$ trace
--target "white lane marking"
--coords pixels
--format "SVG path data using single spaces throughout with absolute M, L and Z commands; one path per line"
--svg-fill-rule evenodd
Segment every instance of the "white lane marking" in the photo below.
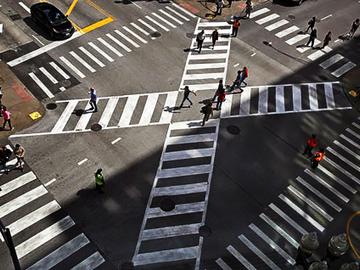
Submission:
M 176 151 L 168 152 L 164 153 L 162 161 L 169 161 L 187 159 L 196 158 L 212 156 L 214 153 L 214 149 L 212 148 L 202 148 L 200 149 L 193 149 Z
M 117 39 L 115 37 L 108 33 L 108 34 L 105 35 L 108 37 L 118 45 L 124 49 L 125 51 L 129 52 L 133 51 L 132 50 L 122 43 Z
M 245 87 L 243 92 L 240 97 L 240 107 L 239 114 L 242 115 L 249 115 L 250 113 L 250 104 L 251 92 L 251 88 L 249 87 Z
M 269 258 L 261 251 L 249 240 L 243 235 L 241 235 L 237 237 L 254 253 L 267 265 L 272 269 L 279 270 L 281 269 Z
M 169 169 L 164 169 L 159 172 L 158 175 L 159 178 L 168 178 L 184 176 L 189 175 L 204 174 L 209 173 L 211 169 L 211 165 L 200 165 L 196 166 L 180 167 Z M 172 189 L 172 190 L 186 188 L 195 188 L 199 187 L 200 189 L 204 187 L 207 183 L 198 183 L 194 186 L 186 186 L 188 185 L 174 187 L 162 188 L 163 190 Z
M 294 45 L 294 44 L 299 42 L 309 37 L 309 34 L 299 34 L 285 41 L 286 43 L 290 45 Z
M 84 159 L 80 161 L 77 163 L 79 166 L 86 162 L 87 161 L 89 160 L 86 158 L 84 158 Z
M 166 98 L 163 110 L 160 118 L 159 123 L 170 123 L 173 114 L 171 109 L 175 107 L 178 94 L 179 93 L 177 91 L 169 92 Z
M 180 136 L 174 136 L 167 138 L 166 142 L 168 145 L 173 144 L 179 144 L 192 143 L 205 142 L 214 141 L 215 137 L 216 139 L 216 134 L 212 133 L 207 133 L 203 134 L 199 134 Z
M 43 46 L 45 45 L 39 38 L 32 34 L 32 37 L 36 40 Z M 1 30 L 0 32 L 1 34 Z
M 107 127 L 113 113 L 115 109 L 119 99 L 119 97 L 115 97 L 109 99 L 105 108 L 98 123 L 99 124 L 104 128 Z
M 141 125 L 145 125 L 150 123 L 153 114 L 157 103 L 158 97 L 160 95 L 156 94 L 151 94 L 147 96 L 147 98 L 139 123 Z
M 59 118 L 55 125 L 51 131 L 52 132 L 60 132 L 63 130 L 72 114 L 78 102 L 77 100 L 71 100 L 69 102 Z
M 65 79 L 70 79 L 70 76 L 66 74 L 66 72 L 62 69 L 54 62 L 50 62 L 50 65 Z
M 265 30 L 272 31 L 290 22 L 286 21 L 288 20 L 283 19 L 270 25 L 264 28 L 267 29 Z
M 46 187 L 50 185 L 56 181 L 56 178 L 54 178 L 44 184 Z
M 176 28 L 176 25 L 175 25 L 162 17 L 157 14 L 153 12 L 152 11 L 152 15 L 156 17 L 167 24 L 168 25 L 172 27 L 172 28 Z
M 76 224 L 74 222 L 69 216 L 66 216 L 66 217 L 50 226 L 15 247 L 15 249 L 19 259 L 23 258 L 23 257 L 39 247 L 44 244 Z
M 57 84 L 58 82 L 44 67 L 40 67 L 39 70 L 50 80 L 53 84 Z
M 324 87 L 326 100 L 327 107 L 331 108 L 335 108 L 335 103 L 333 89 L 332 83 L 324 83 Z
M 270 208 L 286 221 L 294 228 L 303 235 L 308 233 L 305 229 L 296 222 L 280 209 L 275 205 L 272 202 L 269 206 Z
M 303 46 L 295 49 L 301 53 L 303 53 L 309 50 L 311 47 L 307 46 Z M 321 41 L 317 39 L 315 39 L 314 43 L 314 47 L 319 46 L 317 45 L 321 44 Z
M 240 65 L 239 63 L 235 64 L 234 63 L 233 67 L 236 67 Z M 220 64 L 222 64 L 221 62 Z
M 164 238 L 174 237 L 188 235 L 195 235 L 199 233 L 199 229 L 201 225 L 201 223 L 198 223 L 194 224 L 189 224 L 173 226 L 156 228 L 152 229 L 145 229 L 143 232 L 142 237 L 142 241 L 152 240 Z
M 155 32 L 157 32 L 157 29 L 156 29 L 146 22 L 141 19 L 138 19 L 138 21 L 144 25 L 152 31 Z
M 262 8 L 262 9 L 254 11 L 255 12 L 251 12 L 250 17 L 250 19 L 254 18 L 265 13 L 269 12 L 271 10 L 267 8 Z
M 219 257 L 216 261 L 216 262 L 221 269 L 224 270 L 232 270 L 232 269 L 231 267 L 227 265 L 227 263 L 220 258 Z
M 320 19 L 322 21 L 327 19 L 333 16 L 334 15 L 330 14 Z
M 218 29 L 219 36 L 220 35 L 230 35 L 232 31 L 231 28 L 226 28 L 228 29 Z M 210 29 L 208 30 L 204 30 L 204 34 L 209 37 L 207 42 L 210 42 L 211 40 L 211 35 L 213 32 L 212 28 L 210 31 Z M 220 41 L 219 38 L 218 41 Z
M 202 193 L 206 192 L 208 183 L 206 182 L 201 182 L 203 183 L 190 184 L 173 186 L 167 187 L 163 187 L 155 188 L 154 191 L 154 196 L 163 196 L 170 195 L 172 196 L 189 194 L 196 193 Z M 158 178 L 162 178 L 166 178 L 166 174 L 165 177 L 162 176 L 162 175 L 158 173 Z M 202 172 L 202 173 L 206 173 L 209 171 L 204 171 L 206 172 Z
M 92 115 L 92 113 L 88 111 L 91 109 L 91 106 L 89 102 L 88 102 L 86 106 L 85 105 L 84 113 L 83 113 L 78 121 L 77 125 L 75 126 L 75 130 L 79 131 L 80 130 L 85 130 L 87 126 L 88 122 L 89 122 Z
M 340 212 L 342 210 L 341 207 L 340 207 L 331 200 L 324 195 L 317 189 L 311 185 L 302 178 L 299 175 L 296 179 L 296 180 L 311 191 L 318 197 L 322 199 L 324 201 L 329 205 L 334 208 L 337 212 Z
M 13 67 L 26 61 L 33 58 L 38 56 L 55 48 L 76 38 L 82 35 L 80 32 L 75 32 L 71 37 L 65 40 L 57 41 L 53 42 L 42 47 L 26 54 L 20 57 L 6 63 L 11 67 Z
M 256 55 L 256 52 L 253 52 L 250 56 L 252 57 Z
M 111 51 L 117 55 L 118 57 L 122 57 L 124 55 L 121 53 L 116 49 L 108 43 L 108 42 L 101 38 L 97 38 L 101 43 Z
M 228 95 L 225 100 L 222 105 L 221 112 L 221 117 L 226 117 L 231 115 L 232 100 L 233 96 L 234 95 Z
M 306 57 L 313 61 L 321 57 L 327 53 L 328 53 L 333 50 L 330 47 L 326 46 L 322 49 L 318 50 L 311 54 Z
M 85 75 L 71 63 L 64 57 L 62 55 L 60 58 L 61 62 L 62 61 L 71 69 L 81 78 L 85 78 Z
M 229 22 L 223 21 L 202 21 L 197 24 L 199 28 L 200 27 L 211 27 L 209 28 L 220 27 L 224 26 L 227 27 L 231 27 L 231 24 L 227 23 Z
M 113 59 L 107 54 L 92 42 L 87 43 L 96 51 L 99 53 L 110 62 L 114 62 L 114 59 Z
M 183 79 L 184 80 L 193 80 L 210 79 L 217 79 L 225 77 L 223 72 L 221 73 L 210 73 L 192 74 L 184 74 Z
M 183 25 L 183 22 L 182 22 L 167 12 L 161 9 L 159 9 L 160 12 L 169 18 L 181 25 Z
M 132 22 L 132 23 L 129 24 L 131 25 L 139 31 L 146 35 L 147 36 L 148 36 L 151 34 L 149 33 L 145 30 L 136 24 Z
M 196 18 L 196 16 L 187 10 L 176 4 L 172 2 L 172 5 L 183 12 L 189 16 L 193 18 Z
M 45 257 L 40 260 L 28 268 L 27 269 L 27 270 L 31 270 L 50 269 L 73 254 L 81 248 L 89 243 L 89 239 L 82 233 L 81 234 L 77 236 L 63 245 L 58 248 Z
M 147 213 L 147 217 L 148 219 L 155 218 L 171 216 L 177 215 L 181 215 L 193 213 L 202 212 L 204 211 L 205 203 L 203 202 L 195 202 L 197 203 L 177 204 L 175 207 L 172 211 L 166 212 L 160 209 L 159 207 L 155 208 L 149 208 L 148 212 Z
M 275 36 L 277 36 L 279 38 L 285 37 L 286 36 L 300 29 L 296 26 L 292 26 L 288 28 L 275 34 Z
M 97 58 L 87 50 L 84 47 L 80 46 L 79 49 L 80 50 L 87 56 L 97 64 L 101 67 L 102 67 L 106 66 Z
M 4 184 L 0 186 L 0 198 L 5 195 L 17 189 L 26 184 L 31 182 L 36 179 L 36 178 L 35 174 L 31 171 L 29 172 L 24 174 Z
M 330 147 L 327 147 L 327 150 L 335 156 L 349 165 L 356 170 L 360 172 L 360 167 L 352 162 L 346 158 Z
M 154 20 L 154 19 L 147 15 L 145 17 L 150 21 L 155 24 L 157 25 L 164 30 L 168 32 L 169 31 L 170 31 L 169 29 L 158 22 Z
M 342 40 L 339 39 L 337 39 L 333 42 L 336 43 L 340 41 Z
M 49 98 L 53 98 L 54 96 L 51 92 L 42 82 L 33 72 L 30 72 L 29 75 L 33 80 L 39 87 Z
M 31 12 L 30 8 L 26 6 L 23 2 L 18 2 L 21 7 L 27 12 L 30 14 Z
M 187 84 L 191 90 L 195 91 L 204 90 L 213 90 L 217 89 L 218 85 L 218 83 L 209 83 L 211 84 L 207 83 L 209 84 L 194 84 L 196 85 Z M 185 86 L 183 85 L 181 85 L 181 88 Z
M 347 142 L 351 144 L 357 148 L 360 149 L 360 145 L 349 138 L 342 134 L 341 133 L 340 137 L 347 141 Z
M 323 62 L 319 64 L 323 69 L 326 69 L 333 65 L 344 58 L 343 56 L 339 54 L 336 54 L 334 55 Z
M 178 16 L 179 17 L 185 20 L 186 21 L 190 21 L 190 19 L 189 19 L 176 11 L 170 7 L 168 6 L 164 7 L 167 9 Z
M 281 195 L 280 193 L 279 198 L 283 201 L 289 206 L 296 212 L 311 224 L 320 231 L 323 232 L 325 228 L 315 220 L 309 215 L 306 213 L 289 199 L 285 196 L 282 193 Z
M 142 7 L 133 1 L 129 0 L 130 2 L 140 9 L 142 9 Z M 137 0 L 135 0 L 135 1 L 136 1 Z
M 111 142 L 111 144 L 115 144 L 121 140 L 123 138 L 120 137 L 116 139 Z
M 187 70 L 192 70 L 207 69 L 224 68 L 225 68 L 225 63 L 210 63 L 208 64 L 190 64 L 187 66 Z
M 62 86 L 58 88 L 60 89 L 59 90 L 63 92 L 64 90 L 65 92 L 66 88 Z
M 185 121 L 183 122 L 176 122 L 171 124 L 171 130 L 191 129 L 202 128 L 204 127 L 200 126 L 192 125 L 192 122 L 189 122 Z M 219 122 L 215 119 L 210 119 L 207 123 L 207 127 L 216 127 L 218 123 Z
M 89 270 L 94 269 L 101 265 L 101 264 L 105 262 L 104 258 L 101 255 L 97 250 L 95 253 L 94 253 L 90 256 L 71 269 L 72 270 L 82 270 L 84 269 Z
M 302 109 L 301 90 L 301 87 L 299 85 L 295 85 L 292 87 L 293 105 L 293 110 L 296 112 L 301 111 Z
M 86 68 L 91 72 L 93 73 L 97 71 L 93 68 L 83 59 L 73 51 L 68 52 L 79 62 Z
M 281 112 L 279 113 L 285 112 L 285 100 L 284 91 L 284 87 L 280 86 L 276 86 L 275 91 L 275 96 L 276 112 Z
M 148 43 L 147 41 L 138 35 L 127 27 L 125 26 L 123 26 L 123 29 L 127 31 L 128 33 L 132 34 L 132 35 L 143 43 L 145 44 Z
M 318 109 L 318 103 L 317 92 L 316 85 L 314 84 L 308 84 L 309 101 L 310 109 L 310 110 L 314 110 Z
M 258 112 L 261 113 L 267 113 L 268 111 L 268 106 L 267 108 L 268 102 L 268 91 L 267 87 L 261 87 L 259 88 L 258 101 Z
M 347 72 L 352 69 L 356 66 L 356 64 L 350 61 L 348 62 L 337 69 L 331 73 L 334 76 L 338 78 L 345 74 Z
M 131 44 L 136 48 L 137 48 L 141 47 L 135 42 L 129 38 L 121 32 L 118 30 L 114 30 L 115 32 L 116 33 Z
M 118 123 L 118 125 L 119 127 L 124 126 L 129 126 L 131 121 L 131 118 L 132 116 L 138 101 L 139 97 L 138 95 L 128 96 L 126 103 L 124 107 L 123 112 Z
M 254 224 L 250 224 L 249 226 L 251 230 L 252 230 L 262 239 L 273 249 L 277 251 L 289 264 L 293 265 L 295 264 L 295 260 L 286 252 L 281 248 L 272 240 L 262 231 Z
M 349 178 L 355 182 L 360 185 L 360 180 L 352 174 L 331 160 L 327 157 L 326 157 L 323 159 L 335 168 L 341 172 Z
M 226 53 L 216 53 L 214 54 L 209 54 L 191 55 L 190 53 L 189 58 L 191 60 L 196 60 L 213 59 L 226 59 L 228 54 Z
M 232 246 L 230 245 L 225 249 L 229 250 L 227 251 L 232 254 L 242 265 L 246 267 L 246 269 L 251 270 L 256 270 L 256 268 L 244 257 Z
M 269 15 L 265 17 L 263 17 L 263 18 L 256 21 L 255 22 L 260 25 L 261 25 L 268 22 L 273 20 L 281 16 L 277 14 L 272 14 L 270 15 Z

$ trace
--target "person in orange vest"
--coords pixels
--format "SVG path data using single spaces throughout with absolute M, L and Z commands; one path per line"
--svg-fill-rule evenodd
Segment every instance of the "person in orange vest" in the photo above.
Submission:
M 232 36 L 235 37 L 237 36 L 238 30 L 240 26 L 240 22 L 239 19 L 235 19 L 233 23 Z
M 318 150 L 313 157 L 312 161 L 312 165 L 311 166 L 313 169 L 317 168 L 318 165 L 320 161 L 324 159 L 325 154 L 325 150 L 321 148 L 320 150 L 319 148 L 319 152 Z
M 304 150 L 303 155 L 307 155 L 310 158 L 312 155 L 312 151 L 317 145 L 316 135 L 315 134 L 311 134 L 313 135 L 307 140 L 306 145 Z

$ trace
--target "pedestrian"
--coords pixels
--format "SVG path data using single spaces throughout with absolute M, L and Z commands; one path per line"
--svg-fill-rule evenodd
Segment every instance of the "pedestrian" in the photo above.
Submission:
M 19 144 L 16 144 L 15 146 L 14 153 L 17 159 L 17 161 L 15 165 L 16 168 L 20 168 L 22 171 L 24 167 L 24 161 L 25 151 L 24 147 Z
M 228 0 L 228 8 L 231 8 L 232 4 L 232 1 L 234 0 Z
M 11 119 L 11 114 L 6 107 L 7 106 L 2 106 L 1 113 L 3 116 L 4 118 L 3 127 L 4 130 L 7 123 L 9 126 L 9 130 L 13 130 L 14 128 L 13 126 L 12 128 Z
M 202 31 L 201 31 L 198 33 L 196 38 L 197 44 L 198 53 L 202 52 L 201 51 L 203 42 L 205 38 L 205 33 L 203 29 Z
M 315 25 L 316 19 L 316 17 L 311 17 L 313 18 L 308 21 L 308 26 L 305 32 L 303 33 L 307 33 L 311 28 L 311 32 L 313 30 Z
M 90 92 L 89 93 L 90 95 L 90 99 L 89 103 L 91 106 L 91 110 L 95 110 L 92 112 L 96 112 L 98 111 L 97 104 L 97 99 L 96 90 L 94 88 L 90 88 Z
M 312 134 L 310 138 L 307 139 L 305 147 L 303 154 L 304 155 L 306 155 L 310 158 L 312 155 L 312 150 L 317 146 L 317 142 L 316 135 L 314 134 Z
M 219 35 L 217 29 L 215 29 L 212 33 L 211 35 L 212 39 L 212 49 L 214 49 L 215 44 L 218 39 Z
M 2 104 L 3 91 L 2 93 L 2 88 L 0 85 L 0 108 Z
M 217 100 L 216 108 L 217 110 L 221 110 L 221 108 L 222 104 L 225 99 L 226 93 L 225 94 L 225 90 L 223 87 L 219 92 Z
M 240 88 L 240 86 L 241 70 L 238 70 L 237 72 L 237 76 L 229 90 L 229 92 L 233 91 L 235 88 L 235 86 L 241 90 L 240 94 L 242 92 L 244 91 Z
M 96 191 L 97 189 L 100 193 L 104 193 L 104 189 L 105 185 L 104 177 L 102 173 L 102 169 L 100 167 L 95 173 L 95 181 Z
M 240 26 L 240 20 L 238 19 L 234 19 L 232 32 L 232 36 L 235 37 L 237 36 L 238 30 Z
M 331 41 L 331 36 L 332 34 L 330 30 L 325 37 L 323 43 L 321 50 L 322 49 L 327 46 L 328 46 L 330 41 Z
M 6 147 L 7 146 L 2 146 L 0 150 L 0 165 L 5 166 L 7 165 L 5 164 L 9 161 L 12 154 L 11 150 Z
M 310 34 L 309 39 L 306 45 L 307 46 L 309 46 L 310 42 L 311 44 L 311 48 L 314 48 L 314 44 L 315 40 L 317 37 L 317 30 L 315 29 L 313 29 Z
M 205 115 L 203 117 L 202 126 L 206 125 L 205 124 L 205 122 L 209 120 L 210 115 L 213 116 L 212 102 L 207 102 L 206 105 L 201 108 L 201 112 Z
M 354 35 L 358 28 L 360 24 L 360 20 L 358 17 L 352 24 L 351 28 L 348 34 L 349 37 L 352 38 L 353 38 Z
M 253 8 L 251 0 L 247 0 L 246 2 L 245 13 L 245 18 L 250 18 L 250 15 Z
M 325 154 L 325 150 L 322 148 L 320 148 L 319 151 L 317 151 L 314 155 L 312 159 L 312 163 L 311 166 L 313 169 L 317 168 L 318 165 L 320 161 L 324 159 Z
M 216 15 L 221 15 L 223 6 L 224 5 L 223 0 L 217 0 L 216 3 L 217 10 L 216 11 Z
M 213 98 L 212 101 L 215 101 L 215 98 L 219 96 L 219 93 L 223 90 L 225 90 L 223 84 L 223 80 L 221 79 L 220 78 L 217 90 L 215 93 Z
M 245 66 L 244 66 L 241 72 L 240 80 L 239 85 L 240 89 L 241 87 L 241 85 L 243 82 L 246 87 L 247 85 L 247 83 L 245 81 L 246 77 L 247 79 L 249 75 L 248 68 Z
M 194 94 L 196 97 L 196 93 L 195 92 L 190 90 L 188 86 L 185 86 L 184 88 L 184 92 L 183 99 L 179 107 L 180 109 L 182 108 L 185 101 L 186 100 L 188 100 L 190 104 L 190 106 L 193 105 L 193 104 L 189 97 L 190 93 Z

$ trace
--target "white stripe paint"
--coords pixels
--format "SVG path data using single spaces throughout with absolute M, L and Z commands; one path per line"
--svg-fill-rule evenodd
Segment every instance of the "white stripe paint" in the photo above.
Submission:
M 63 63 L 67 65 L 75 74 L 81 78 L 85 78 L 85 75 L 77 68 L 69 61 L 66 58 L 62 56 L 61 55 L 60 59 Z
M 165 8 L 175 14 L 179 17 L 185 20 L 186 21 L 190 21 L 190 19 L 189 19 L 173 9 L 171 7 L 167 6 Z
M 334 15 L 330 14 L 320 19 L 322 21 L 327 19 L 333 16 Z
M 297 48 L 296 47 L 297 51 L 300 51 L 298 52 L 303 53 L 309 50 L 311 47 L 307 46 L 302 46 Z M 314 42 L 314 48 L 320 44 L 322 44 L 320 43 L 322 42 L 317 39 L 315 39 Z
M 330 147 L 328 147 L 327 150 L 338 158 L 343 161 L 356 170 L 360 172 L 360 167 L 352 162 L 346 158 Z
M 58 89 L 61 91 L 62 91 L 62 92 L 66 90 L 66 88 L 62 86 Z
M 168 145 L 171 144 L 181 144 L 190 143 L 205 142 L 214 141 L 216 134 L 212 133 L 207 133 L 203 134 L 199 134 L 180 136 L 175 136 L 167 138 L 166 142 Z
M 230 245 L 225 249 L 229 250 L 227 251 L 232 254 L 246 269 L 251 270 L 256 270 L 256 268 L 244 257 L 232 246 Z
M 328 108 L 335 108 L 335 101 L 334 96 L 332 83 L 324 83 L 324 87 L 326 102 Z
M 284 87 L 282 86 L 276 86 L 275 91 L 275 96 L 276 112 L 281 112 L 279 113 L 285 112 L 285 104 Z
M 209 79 L 217 79 L 222 78 L 224 77 L 224 73 L 202 73 L 198 74 L 184 74 L 183 79 L 184 80 L 192 80 Z
M 79 49 L 80 50 L 87 56 L 97 64 L 101 67 L 102 67 L 106 66 L 97 58 L 87 50 L 84 47 L 80 46 Z
M 234 95 L 227 95 L 225 99 L 225 101 L 223 101 L 221 111 L 221 118 L 226 117 L 231 115 L 232 100 L 233 96 Z
M 224 262 L 226 261 L 224 261 L 220 258 L 219 257 L 216 261 L 217 265 L 223 270 L 231 270 L 233 269 Z
M 129 27 L 123 26 L 123 29 L 134 36 L 136 38 L 142 42 L 142 43 L 147 44 L 148 42 L 144 39 L 128 28 Z
M 275 36 L 279 37 L 277 38 L 282 38 L 300 29 L 296 26 L 292 26 L 275 34 Z
M 129 43 L 135 47 L 135 48 L 139 48 L 141 46 L 139 45 L 135 42 L 129 38 L 121 32 L 118 30 L 114 30 L 115 34 L 116 33 L 124 39 Z
M 321 57 L 332 50 L 330 47 L 326 46 L 322 49 L 318 50 L 311 54 L 306 57 L 313 61 Z
M 339 171 L 341 172 L 349 178 L 355 182 L 360 185 L 360 180 L 352 174 L 337 164 L 327 157 L 326 157 L 323 159 Z
M 172 5 L 183 12 L 189 16 L 193 18 L 196 18 L 196 16 L 187 10 L 176 4 L 172 2 Z
M 331 73 L 334 76 L 338 78 L 340 77 L 352 69 L 357 65 L 350 61 L 348 62 L 337 69 Z
M 81 130 L 85 130 L 91 117 L 92 117 L 92 113 L 88 111 L 92 108 L 91 107 L 89 101 L 85 107 L 84 112 L 81 116 L 75 127 L 75 130 L 79 131 Z
M 173 114 L 172 109 L 173 108 L 175 107 L 177 99 L 178 93 L 177 91 L 173 91 L 168 93 L 165 101 L 164 108 L 161 114 L 160 118 L 159 123 L 170 123 Z
M 309 84 L 308 86 L 309 100 L 310 110 L 314 110 L 318 109 L 318 105 L 317 92 L 316 85 L 314 84 Z
M 87 161 L 89 160 L 86 158 L 84 158 L 84 159 L 80 161 L 77 163 L 79 166 L 83 164 Z
M 79 62 L 86 68 L 91 72 L 93 73 L 97 71 L 93 68 L 83 59 L 73 51 L 68 52 Z
M 174 226 L 164 227 L 151 229 L 147 229 L 143 231 L 141 239 L 142 241 L 153 240 L 157 239 L 174 237 L 181 236 L 190 235 L 194 235 L 199 233 L 199 229 L 201 225 L 201 223 L 197 223 L 195 224 L 189 224 Z
M 33 80 L 39 87 L 49 98 L 53 98 L 54 96 L 51 92 L 43 83 L 33 72 L 30 72 L 29 75 Z
M 176 25 L 175 25 L 162 17 L 157 14 L 153 12 L 152 11 L 152 15 L 164 22 L 168 25 L 172 27 L 172 28 L 176 28 Z
M 231 24 L 227 23 L 229 22 L 223 21 L 201 21 L 196 25 L 199 27 L 207 27 L 211 28 L 218 27 L 231 27 Z
M 190 60 L 196 60 L 213 59 L 226 59 L 228 54 L 226 53 L 216 53 L 214 54 L 190 54 L 189 57 Z
M 162 209 L 158 207 L 156 208 L 149 208 L 148 212 L 147 213 L 147 219 L 154 218 L 164 217 L 177 215 L 181 215 L 193 213 L 202 212 L 204 211 L 205 203 L 203 202 L 196 202 L 194 203 L 180 204 L 176 204 L 175 208 L 171 211 L 166 211 L 160 210 Z
M 121 53 L 106 41 L 105 40 L 101 38 L 97 38 L 98 40 L 99 41 L 106 47 L 115 54 L 119 57 L 121 57 L 124 55 Z
M 90 256 L 71 269 L 72 270 L 91 270 L 95 269 L 103 263 L 106 261 L 104 259 L 98 251 L 97 251 Z
M 202 148 L 198 149 L 194 149 L 184 150 L 179 151 L 165 152 L 162 159 L 164 161 L 169 161 L 185 159 L 198 158 L 203 157 L 207 157 L 213 155 L 214 151 L 214 149 L 212 148 Z
M 321 67 L 325 69 L 326 69 L 333 65 L 344 58 L 343 56 L 339 54 L 336 54 L 334 55 L 328 59 L 321 63 L 320 64 Z
M 78 102 L 77 100 L 71 100 L 69 102 L 59 118 L 55 125 L 52 129 L 51 132 L 59 132 L 63 131 L 63 130 L 70 118 Z
M 295 36 L 287 40 L 286 39 L 286 43 L 290 45 L 294 45 L 294 44 L 299 42 L 309 37 L 309 34 L 299 34 Z
M 145 17 L 150 21 L 158 26 L 164 30 L 168 32 L 169 31 L 170 31 L 169 29 L 158 22 L 154 20 L 154 19 L 147 15 Z
M 244 91 L 240 97 L 240 107 L 239 114 L 242 115 L 249 115 L 250 113 L 250 104 L 251 92 L 251 88 L 247 87 L 242 89 L 244 89 Z
M 152 31 L 155 32 L 157 32 L 157 29 L 156 29 L 146 22 L 141 19 L 138 19 L 138 21 L 144 25 Z
M 161 9 L 159 9 L 160 12 L 169 18 L 181 25 L 183 25 L 183 22 L 182 22 L 167 12 Z
M 104 128 L 108 126 L 109 122 L 114 111 L 118 102 L 119 98 L 120 97 L 115 97 L 109 99 L 105 108 L 98 123 Z
M 258 104 L 258 112 L 261 113 L 267 113 L 268 111 L 268 91 L 267 87 L 259 87 Z
M 106 33 L 106 36 L 116 43 L 118 45 L 124 49 L 125 51 L 129 52 L 133 51 L 131 49 L 122 43 L 117 39 L 115 37 L 108 33 L 107 35 Z
M 209 83 L 205 84 L 197 84 L 193 85 L 187 84 L 192 91 L 210 90 L 214 90 L 217 89 L 218 85 L 218 83 Z M 183 85 L 182 84 L 180 88 L 182 88 L 185 86 Z
M 56 178 L 54 178 L 50 180 L 44 184 L 46 187 L 50 185 L 56 181 Z
M 293 85 L 292 89 L 293 105 L 293 110 L 297 112 L 302 110 L 301 90 L 301 87 L 298 85 Z
M 170 195 L 172 196 L 189 194 L 198 193 L 202 193 L 206 192 L 208 183 L 204 182 L 200 183 L 190 184 L 165 187 L 154 188 L 154 196 L 163 196 Z M 163 177 L 161 175 L 157 177 L 160 178 L 164 178 L 167 176 Z
M 150 123 L 153 114 L 157 103 L 158 97 L 160 95 L 156 94 L 151 94 L 147 96 L 147 98 L 141 117 L 139 123 L 141 125 L 145 125 Z
M 346 189 L 353 194 L 356 194 L 357 192 L 357 190 L 353 188 L 338 177 L 334 174 L 328 170 L 320 164 L 318 165 L 318 169 L 322 171 L 322 172 L 328 176 L 336 182 L 342 186 Z
M 139 97 L 138 95 L 134 95 L 128 97 L 121 116 L 118 125 L 120 127 L 125 126 L 129 126 L 131 121 L 131 118 L 137 104 Z
M 145 35 L 148 36 L 151 34 L 149 33 L 145 30 L 136 24 L 132 22 L 133 23 L 130 23 L 132 26 Z
M 281 16 L 277 14 L 272 14 L 270 15 L 269 15 L 265 17 L 263 17 L 263 18 L 256 21 L 255 22 L 260 25 L 261 25 L 268 22 L 273 20 Z
M 65 79 L 70 79 L 70 76 L 62 69 L 54 62 L 50 62 L 50 65 Z
M 121 140 L 123 138 L 120 137 L 116 139 L 111 142 L 111 144 L 115 144 Z
M 168 169 L 164 169 L 158 172 L 158 175 L 157 173 L 158 178 L 168 178 L 184 176 L 188 175 L 192 175 L 209 173 L 211 170 L 211 165 L 197 165 L 199 166 L 194 166 L 180 167 Z M 174 189 L 181 188 L 181 186 L 176 186 L 178 187 L 174 187 Z M 204 185 L 204 183 L 199 183 L 195 185 Z
M 192 125 L 192 122 L 189 122 L 185 121 L 183 122 L 179 122 L 171 123 L 171 130 L 191 129 L 196 129 L 196 128 L 200 129 L 204 127 L 196 125 Z M 216 119 L 209 119 L 209 120 L 206 125 L 206 127 L 216 127 L 218 123 L 218 120 Z
M 29 7 L 27 6 L 22 2 L 18 2 L 19 4 L 26 12 L 30 14 L 31 12 Z
M 96 45 L 92 42 L 87 43 L 96 51 L 99 53 L 110 62 L 112 62 L 115 60 L 113 59 L 107 54 Z
M 251 12 L 250 17 L 250 19 L 254 18 L 270 11 L 270 9 L 266 8 L 262 8 L 262 9 L 254 11 L 255 12 Z
M 0 198 L 5 195 L 27 184 L 31 182 L 36 179 L 36 178 L 35 174 L 31 171 L 29 172 L 24 174 L 4 184 L 0 186 Z
M 272 31 L 284 25 L 290 23 L 287 20 L 283 19 L 281 20 L 276 22 L 264 28 L 267 29 L 265 30 Z
M 349 138 L 342 134 L 339 136 L 342 138 L 352 145 L 359 149 L 360 149 L 360 145 Z
M 39 70 L 50 80 L 53 84 L 57 84 L 58 82 L 44 67 L 40 67 Z
M 353 151 L 351 150 L 347 147 L 336 140 L 333 143 L 344 150 L 345 151 L 356 158 L 356 159 L 360 160 L 360 156 Z

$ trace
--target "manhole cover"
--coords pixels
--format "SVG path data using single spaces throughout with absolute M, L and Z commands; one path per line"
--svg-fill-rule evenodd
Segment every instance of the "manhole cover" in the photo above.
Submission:
M 227 127 L 227 130 L 230 134 L 237 135 L 240 133 L 240 129 L 236 126 L 235 125 L 231 125 Z
M 175 202 L 172 199 L 168 198 L 164 198 L 160 203 L 160 209 L 166 212 L 168 212 L 174 210 L 175 206 Z
M 71 86 L 71 81 L 69 80 L 62 80 L 60 83 L 63 87 L 68 88 Z
M 102 126 L 100 124 L 96 123 L 91 125 L 91 130 L 96 132 L 101 130 L 102 128 Z
M 133 270 L 135 269 L 134 266 L 133 262 L 124 262 L 126 263 L 122 263 L 120 269 L 123 270 Z
M 294 15 L 290 14 L 289 16 L 288 14 L 288 18 L 292 20 L 294 20 L 296 17 Z
M 84 114 L 85 111 L 82 109 L 77 109 L 73 111 L 73 115 L 74 114 L 79 117 L 83 114 Z
M 55 103 L 48 103 L 46 106 L 47 109 L 49 110 L 53 110 L 57 108 L 57 104 Z
M 156 31 L 154 32 L 153 32 L 149 35 L 152 37 L 156 38 L 161 36 L 161 33 Z
M 206 226 L 208 225 L 204 225 L 200 227 L 199 228 L 199 235 L 203 237 L 208 237 L 210 236 L 212 232 L 210 228 L 211 227 Z

